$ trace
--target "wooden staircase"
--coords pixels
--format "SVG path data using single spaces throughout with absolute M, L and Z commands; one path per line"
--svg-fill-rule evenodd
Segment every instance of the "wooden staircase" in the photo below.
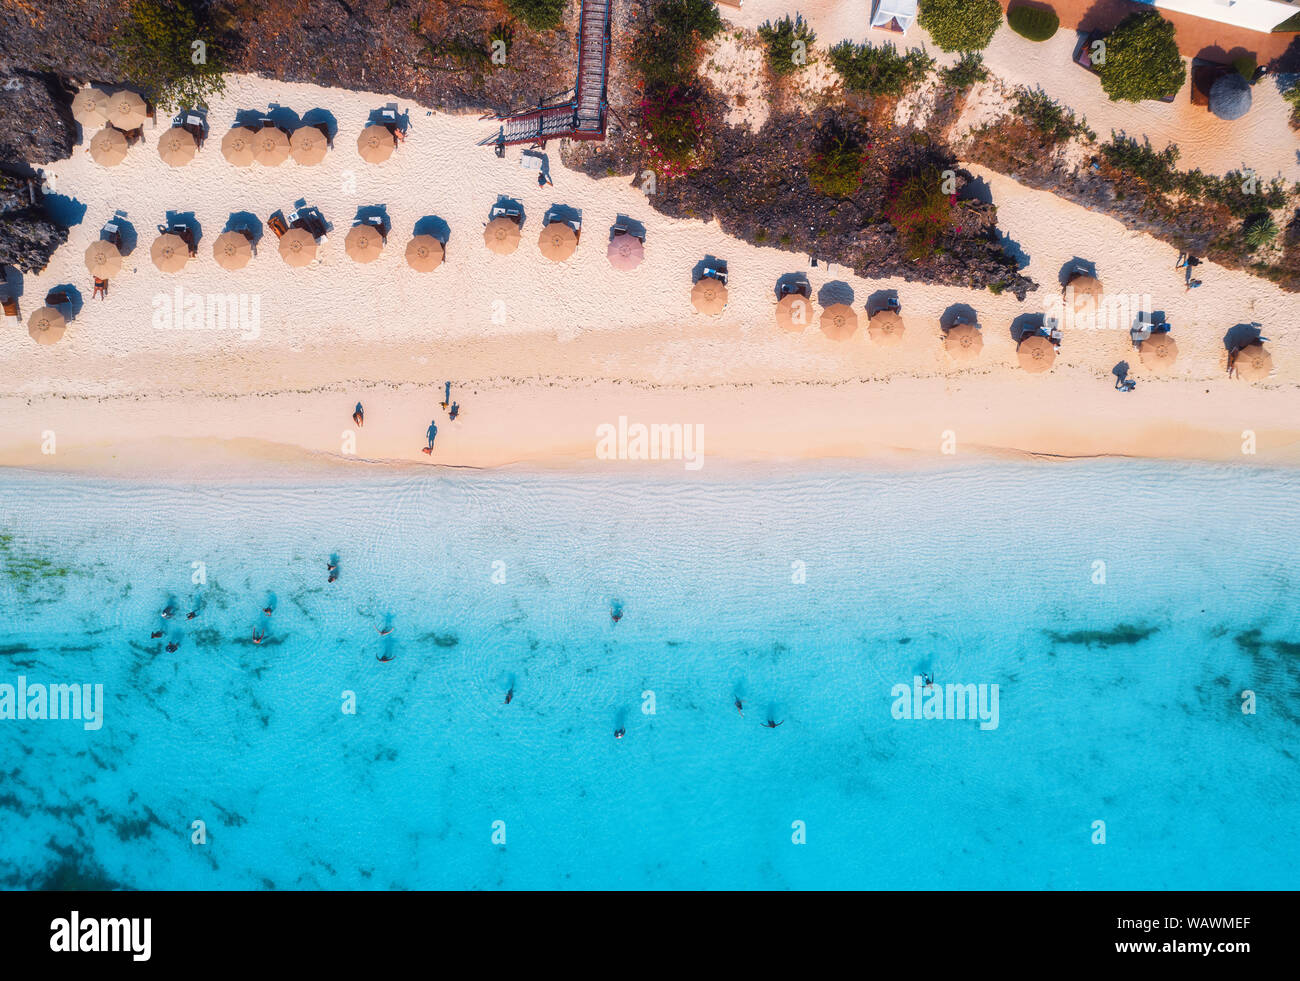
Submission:
M 577 79 L 573 89 L 527 110 L 489 117 L 503 121 L 498 134 L 480 141 L 479 146 L 494 145 L 501 149 L 508 145 L 527 143 L 545 144 L 546 140 L 564 138 L 597 140 L 605 137 L 607 102 L 606 95 L 609 57 L 611 0 L 583 0 L 580 13 Z

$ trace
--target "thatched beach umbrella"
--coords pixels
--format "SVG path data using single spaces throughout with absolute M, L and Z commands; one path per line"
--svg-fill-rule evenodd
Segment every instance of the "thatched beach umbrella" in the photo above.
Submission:
M 358 137 L 357 142 L 358 151 L 363 160 L 370 163 L 381 163 L 387 160 L 393 153 L 395 146 L 395 139 L 391 131 L 384 125 L 374 124 L 366 127 Z
M 1249 82 L 1236 71 L 1232 71 L 1215 81 L 1209 91 L 1209 109 L 1219 118 L 1230 121 L 1244 116 L 1250 109 L 1252 102 L 1252 94 Z
M 983 340 L 982 333 L 976 326 L 969 324 L 957 324 L 948 330 L 944 339 L 945 349 L 954 360 L 967 361 L 976 359 L 983 348 Z
M 79 90 L 73 98 L 71 109 L 74 118 L 87 130 L 99 128 L 108 123 L 108 108 L 109 94 L 95 86 L 86 86 Z
M 151 248 L 151 257 L 156 267 L 161 271 L 171 273 L 178 272 L 184 268 L 189 258 L 189 248 L 185 241 L 178 235 L 174 233 L 161 234 L 154 242 Z
M 115 166 L 123 161 L 127 153 L 127 142 L 125 136 L 121 131 L 110 126 L 106 126 L 93 136 L 89 145 L 89 151 L 92 158 L 97 163 L 103 166 Z
M 577 236 L 572 227 L 562 222 L 554 221 L 544 227 L 539 236 L 539 247 L 543 256 L 552 261 L 561 262 L 572 256 L 576 249 L 578 242 Z
M 252 251 L 251 241 L 241 232 L 234 230 L 224 232 L 215 239 L 213 250 L 214 257 L 219 265 L 224 269 L 232 271 L 244 268 L 251 261 Z
M 1103 295 L 1103 287 L 1101 282 L 1093 276 L 1081 273 L 1075 273 L 1070 277 L 1066 288 L 1067 292 L 1072 291 L 1073 298 L 1072 309 L 1076 315 L 1095 313 L 1100 307 Z
M 798 293 L 788 293 L 781 298 L 776 307 L 776 319 L 778 327 L 784 330 L 792 332 L 802 332 L 811 320 L 813 315 L 811 300 Z
M 279 252 L 288 265 L 302 267 L 311 263 L 316 256 L 317 244 L 315 238 L 305 228 L 295 228 L 288 230 L 279 240 Z
M 699 313 L 714 316 L 720 315 L 726 307 L 727 301 L 727 287 L 717 279 L 710 276 L 703 276 L 695 284 L 692 290 L 691 297 L 692 304 Z
M 1031 373 L 1040 373 L 1048 371 L 1053 365 L 1055 357 L 1055 348 L 1048 338 L 1040 334 L 1035 334 L 1021 341 L 1018 348 L 1018 357 L 1022 368 Z
M 158 152 L 161 159 L 170 166 L 174 167 L 181 166 L 191 161 L 197 153 L 197 142 L 193 134 L 189 131 L 180 127 L 172 127 L 161 136 L 158 141 Z
M 845 304 L 832 304 L 823 310 L 820 320 L 820 326 L 824 334 L 829 338 L 837 341 L 846 340 L 854 334 L 858 327 L 858 315 L 851 307 Z
M 44 345 L 50 345 L 59 341 L 63 336 L 67 325 L 64 317 L 60 311 L 54 307 L 45 306 L 33 313 L 29 320 L 29 335 L 38 343 Z
M 85 265 L 93 277 L 106 280 L 121 271 L 122 257 L 118 249 L 113 243 L 103 240 L 99 240 L 92 243 L 85 252 Z
M 1261 343 L 1255 343 L 1244 347 L 1239 351 L 1235 361 L 1235 370 L 1238 377 L 1248 381 L 1259 381 L 1267 379 L 1273 370 L 1271 354 L 1265 349 Z
M 1143 340 L 1139 347 L 1139 354 L 1141 362 L 1148 368 L 1157 373 L 1171 370 L 1177 358 L 1178 350 L 1175 342 L 1169 333 L 1159 333 Z
M 264 166 L 278 166 L 288 158 L 290 150 L 289 137 L 279 127 L 267 126 L 258 131 L 253 138 L 253 158 L 258 163 Z
M 501 255 L 509 255 L 517 249 L 520 241 L 520 229 L 518 223 L 511 219 L 503 216 L 495 218 L 488 223 L 484 231 L 484 241 L 488 248 L 495 253 Z
M 383 251 L 384 241 L 379 229 L 372 225 L 363 223 L 353 226 L 346 235 L 345 242 L 345 253 L 356 262 L 363 264 L 373 262 Z
M 147 118 L 147 109 L 145 101 L 139 94 L 131 91 L 120 91 L 109 97 L 107 104 L 107 113 L 109 122 L 118 128 L 127 131 L 135 129 L 143 125 Z
M 250 129 L 241 126 L 237 126 L 228 131 L 223 137 L 221 147 L 222 154 L 231 164 L 242 167 L 249 166 L 254 160 L 254 141 L 256 134 Z
M 889 347 L 897 346 L 901 343 L 905 329 L 900 315 L 894 310 L 886 309 L 878 311 L 870 316 L 868 331 L 872 341 L 882 346 Z
M 295 129 L 290 139 L 290 151 L 293 158 L 299 165 L 308 166 L 316 165 L 323 161 L 328 147 L 328 142 L 324 133 L 314 126 L 304 125 Z
M 609 244 L 607 251 L 607 256 L 614 269 L 621 271 L 630 271 L 638 266 L 644 260 L 644 246 L 642 241 L 637 237 L 627 233 L 615 233 Z
M 444 256 L 444 249 L 441 242 L 432 235 L 423 234 L 414 236 L 408 244 L 405 255 L 408 265 L 417 271 L 424 272 L 433 271 L 442 263 Z

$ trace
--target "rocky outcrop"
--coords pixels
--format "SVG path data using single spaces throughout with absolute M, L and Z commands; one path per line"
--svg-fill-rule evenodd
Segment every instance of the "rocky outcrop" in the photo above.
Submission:
M 0 265 L 11 265 L 26 273 L 38 272 L 44 269 L 54 251 L 67 241 L 67 230 L 51 220 L 40 206 L 37 192 L 37 203 L 33 206 L 27 178 L 0 174 Z
M 26 165 L 39 165 L 69 156 L 77 138 L 77 125 L 70 112 L 71 94 L 55 75 L 16 70 L 0 78 L 0 119 L 6 122 L 0 126 L 0 164 L 19 169 Z

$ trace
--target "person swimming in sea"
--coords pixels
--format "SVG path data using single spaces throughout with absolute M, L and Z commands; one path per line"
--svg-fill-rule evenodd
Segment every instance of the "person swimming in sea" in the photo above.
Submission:
M 163 635 L 163 631 L 159 630 L 153 631 L 150 635 L 150 639 L 160 639 Z
M 166 646 L 166 651 L 170 653 L 178 651 L 178 643 L 174 642 L 169 642 Z
M 743 704 L 741 698 L 738 696 L 734 696 L 734 705 L 738 711 L 742 718 L 743 716 Z
M 377 656 L 377 660 L 382 663 L 387 663 L 394 659 L 394 654 L 390 652 L 386 652 Z
M 273 609 L 270 605 L 261 609 L 264 615 L 269 617 L 273 615 Z
M 764 726 L 773 729 L 777 728 L 779 725 L 783 724 L 784 720 L 779 721 L 775 721 L 770 718 L 765 722 L 761 724 Z
M 394 629 L 390 624 L 382 628 L 376 627 L 377 630 L 380 636 L 387 636 L 391 634 Z
M 614 735 L 615 739 L 620 740 L 624 737 L 625 733 L 625 728 L 620 727 L 615 730 Z
M 922 675 L 923 689 L 933 689 L 933 678 L 932 674 L 927 673 Z
M 614 601 L 611 606 L 611 618 L 614 623 L 618 623 L 623 618 L 623 608 L 620 601 Z
M 338 577 L 338 572 L 332 569 L 329 573 L 327 580 L 328 583 L 332 583 L 336 581 Z
M 198 615 L 198 611 L 189 611 L 186 615 L 186 620 L 194 620 Z
M 265 637 L 265 632 L 254 629 L 252 636 L 253 644 L 260 645 Z
M 165 619 L 171 619 L 173 615 L 174 609 L 173 607 L 169 605 L 161 611 L 160 616 Z
M 507 692 L 504 700 L 504 704 L 509 705 L 512 701 L 514 693 L 513 686 Z

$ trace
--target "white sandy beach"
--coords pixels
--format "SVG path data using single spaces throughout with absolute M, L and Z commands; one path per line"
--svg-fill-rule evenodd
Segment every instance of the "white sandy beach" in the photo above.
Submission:
M 1205 286 L 1185 293 L 1173 248 L 1101 216 L 986 172 L 1003 231 L 1030 257 L 1027 273 L 1043 285 L 1022 304 L 1008 294 L 854 276 L 840 266 L 810 268 L 808 256 L 748 245 L 724 235 L 715 223 L 660 216 L 624 176 L 595 180 L 565 169 L 550 147 L 553 186 L 541 190 L 512 149 L 504 161 L 474 144 L 493 124 L 412 107 L 409 138 L 384 165 L 361 162 L 354 143 L 369 112 L 394 98 L 239 76 L 211 109 L 209 142 L 190 165 L 169 169 L 156 155 L 157 128 L 115 169 L 97 166 L 83 150 L 49 168 L 55 190 L 84 204 L 86 215 L 42 274 L 24 279 L 23 324 L 7 318 L 0 334 L 0 465 L 158 473 L 273 458 L 478 466 L 573 463 L 593 459 L 596 426 L 618 420 L 705 425 L 707 458 L 745 460 L 875 456 L 936 457 L 950 429 L 960 452 L 1165 456 L 1270 463 L 1300 463 L 1300 365 L 1295 356 L 1300 300 L 1261 279 L 1207 265 L 1197 271 Z M 1069 332 L 1052 373 L 1029 377 L 1017 365 L 1009 324 L 1018 314 L 1041 312 L 1055 295 L 1060 268 L 1075 256 L 1093 260 L 1109 294 L 1148 294 L 1173 324 L 1181 356 L 1172 377 L 1154 378 L 1142 367 L 1125 330 Z M 863 326 L 848 342 L 831 342 L 815 328 L 790 336 L 773 325 L 774 285 L 779 275 L 806 271 L 815 297 L 827 283 L 847 284 L 859 312 L 876 290 L 897 289 L 908 329 L 900 348 L 876 347 Z M 238 111 L 270 105 L 330 110 L 340 125 L 335 147 L 318 167 L 235 168 L 221 156 L 220 139 Z M 227 273 L 212 258 L 212 243 L 233 211 L 251 211 L 261 218 L 300 199 L 319 207 L 335 226 L 315 265 L 295 270 L 282 262 L 270 231 L 246 269 Z M 256 297 L 261 311 L 256 338 L 231 330 L 157 330 L 154 300 L 184 291 Z M 117 211 L 125 212 L 140 238 L 105 300 L 93 300 L 82 252 Z M 1260 384 L 1226 379 L 1223 334 L 1243 321 L 1262 323 L 1277 370 Z M 156 270 L 148 251 L 168 210 L 194 213 L 203 230 L 197 258 L 173 276 Z M 85 303 L 60 344 L 38 347 L 27 335 L 26 320 L 50 288 L 75 284 Z M 958 302 L 973 306 L 984 328 L 985 348 L 970 367 L 950 362 L 939 341 L 938 317 Z M 364 267 L 345 256 L 342 240 L 359 206 L 385 205 L 393 228 L 384 255 Z M 559 265 L 545 260 L 536 247 L 543 213 L 554 202 L 583 210 L 583 235 L 575 257 Z M 728 261 L 731 303 L 719 319 L 696 314 L 689 301 L 692 269 L 708 254 Z M 496 256 L 483 246 L 482 227 L 499 193 L 520 199 L 527 215 L 518 252 Z M 417 274 L 403 260 L 414 222 L 430 214 L 444 219 L 451 231 L 444 266 Z M 632 273 L 613 272 L 604 253 L 610 227 L 620 213 L 645 223 L 646 261 Z M 1141 384 L 1131 396 L 1115 393 L 1110 369 L 1123 358 Z M 366 423 L 351 454 L 343 442 L 355 401 L 365 403 Z M 454 423 L 437 407 L 448 379 L 464 413 Z M 434 455 L 419 452 L 431 419 L 440 427 Z M 1255 431 L 1259 452 L 1243 458 L 1242 430 Z M 45 433 L 56 434 L 57 453 L 40 452 Z

